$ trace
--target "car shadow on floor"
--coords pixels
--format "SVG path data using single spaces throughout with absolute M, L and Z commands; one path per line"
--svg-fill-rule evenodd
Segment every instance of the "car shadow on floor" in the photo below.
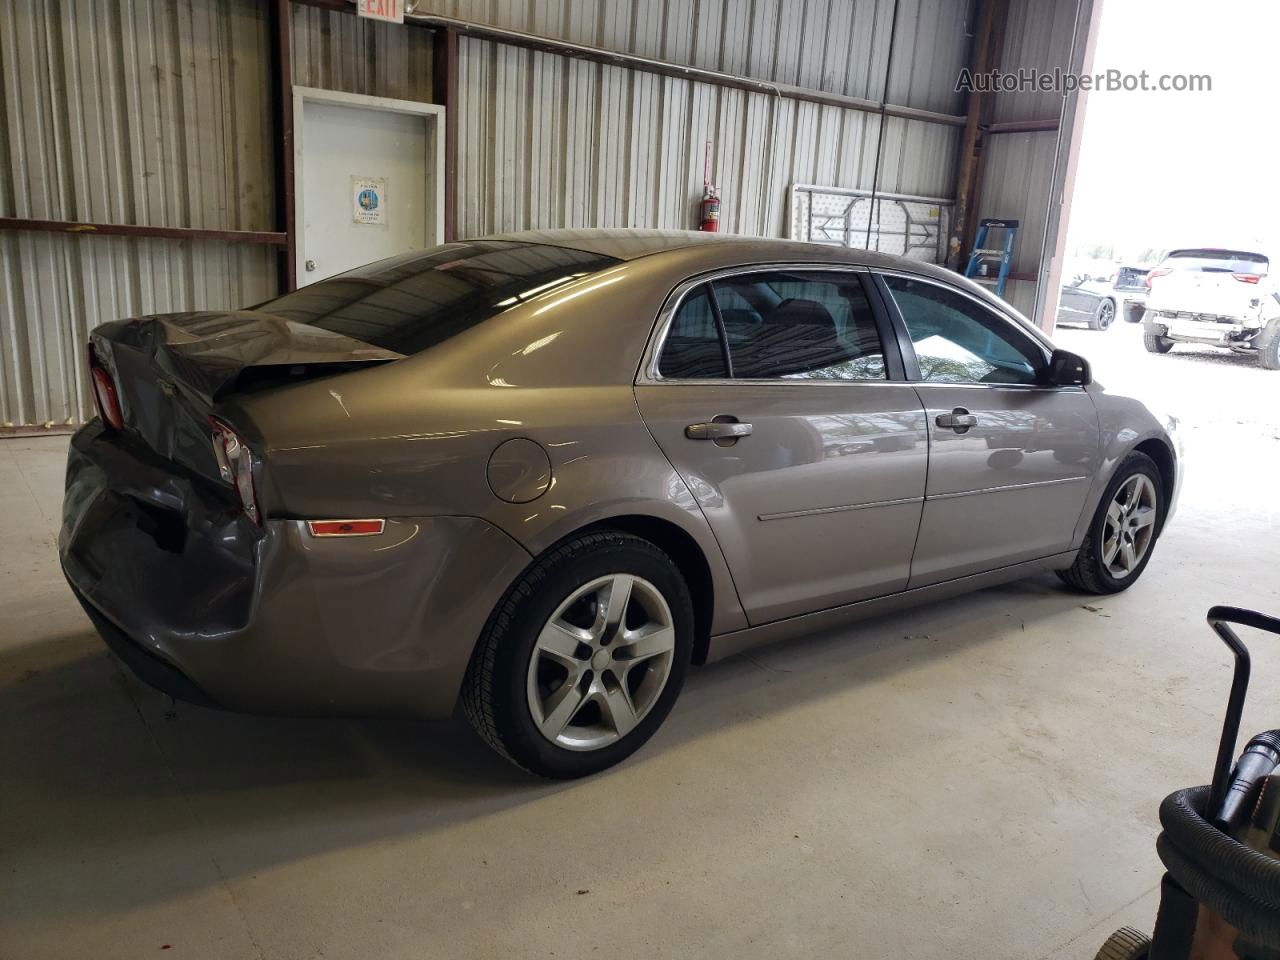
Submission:
M 1163 360 L 1169 360 L 1194 363 L 1206 362 L 1229 367 L 1240 367 L 1258 370 L 1262 369 L 1255 354 L 1238 354 L 1226 350 L 1204 349 L 1197 349 L 1186 344 L 1180 344 L 1168 353 L 1163 355 Z
M 180 704 L 141 685 L 88 634 L 0 653 L 0 746 L 6 777 L 0 848 L 24 858 L 76 859 L 77 849 L 92 848 L 101 856 L 139 844 L 155 846 L 163 857 L 176 856 L 199 834 L 203 848 L 231 844 L 240 852 L 233 860 L 220 859 L 219 872 L 234 876 L 356 845 L 427 834 L 580 788 L 578 783 L 550 783 L 525 774 L 495 755 L 463 724 L 391 720 L 280 719 L 241 715 Z M 776 645 L 692 671 L 684 696 L 653 742 L 622 766 L 583 783 L 630 776 L 667 750 L 791 706 L 866 685 L 1026 626 L 1021 617 L 1054 618 L 1083 603 L 1051 577 L 1034 579 Z M 144 884 L 121 884 L 99 896 L 124 907 L 173 894 L 174 890 Z M 74 909 L 74 904 L 46 902 L 45 910 Z

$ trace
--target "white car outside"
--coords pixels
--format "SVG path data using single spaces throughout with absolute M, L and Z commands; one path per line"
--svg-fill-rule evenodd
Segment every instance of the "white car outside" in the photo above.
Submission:
M 1216 248 L 1188 248 L 1172 250 L 1146 278 L 1149 291 L 1144 317 L 1144 345 L 1152 353 L 1166 353 L 1178 342 L 1217 347 L 1256 357 L 1263 367 L 1280 370 L 1280 302 L 1268 255 L 1252 250 Z

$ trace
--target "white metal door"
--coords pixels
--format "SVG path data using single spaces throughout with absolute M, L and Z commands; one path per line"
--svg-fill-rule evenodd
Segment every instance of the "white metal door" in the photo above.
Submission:
M 301 286 L 379 259 L 442 242 L 442 139 L 436 132 L 442 108 L 431 105 L 295 87 L 295 198 L 298 235 L 296 281 Z

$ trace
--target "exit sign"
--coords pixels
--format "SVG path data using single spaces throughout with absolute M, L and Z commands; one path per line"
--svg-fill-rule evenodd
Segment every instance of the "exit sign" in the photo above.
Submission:
M 357 8 L 359 16 L 379 20 L 403 24 L 404 20 L 404 6 L 405 0 L 358 0 Z

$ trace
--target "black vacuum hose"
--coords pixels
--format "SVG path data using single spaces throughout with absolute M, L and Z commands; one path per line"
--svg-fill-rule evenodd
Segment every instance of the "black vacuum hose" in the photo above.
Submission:
M 1218 914 L 1250 940 L 1280 949 L 1280 862 L 1248 847 L 1223 833 L 1205 819 L 1201 811 L 1207 802 L 1209 787 L 1201 786 L 1173 792 L 1160 806 L 1160 821 L 1164 829 L 1157 841 L 1157 852 L 1172 876 L 1195 898 Z
M 1251 805 L 1255 800 L 1258 784 L 1264 778 L 1271 775 L 1280 763 L 1280 730 L 1271 730 L 1256 735 L 1245 748 L 1235 766 L 1227 792 L 1220 810 L 1213 812 L 1215 824 L 1225 832 L 1232 833 L 1249 819 Z

